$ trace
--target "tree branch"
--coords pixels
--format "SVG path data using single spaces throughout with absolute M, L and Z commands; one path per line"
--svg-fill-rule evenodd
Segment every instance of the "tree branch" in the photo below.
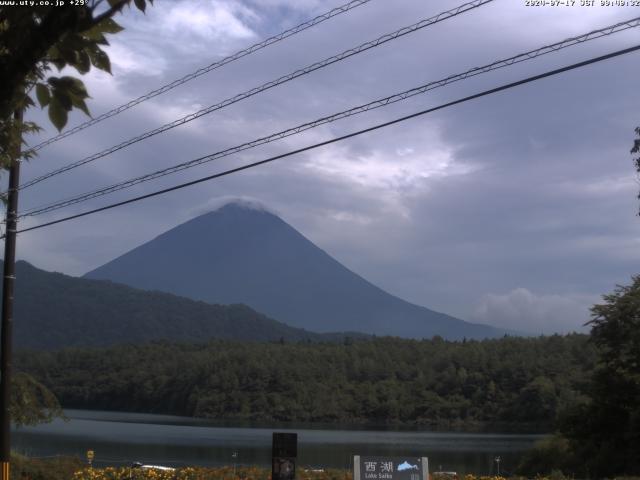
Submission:
M 7 62 L 2 64 L 2 68 L 0 72 L 0 91 L 8 93 L 1 96 L 0 110 L 4 115 L 12 109 L 7 107 L 16 99 L 17 92 L 27 77 L 34 69 L 38 61 L 43 58 L 51 46 L 58 42 L 63 35 L 74 28 L 78 21 L 78 10 L 74 8 L 61 10 L 54 7 L 44 17 L 38 28 L 27 31 L 25 37 L 17 49 L 13 51 Z

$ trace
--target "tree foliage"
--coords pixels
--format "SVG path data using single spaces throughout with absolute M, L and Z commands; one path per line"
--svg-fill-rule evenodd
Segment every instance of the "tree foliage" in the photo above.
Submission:
M 89 95 L 82 81 L 72 76 L 51 76 L 52 65 L 59 71 L 71 66 L 80 74 L 86 74 L 92 66 L 110 72 L 110 59 L 102 47 L 109 44 L 105 35 L 119 32 L 123 29 L 111 18 L 132 0 L 108 0 L 106 5 L 101 7 L 103 0 L 86 0 L 76 5 L 68 2 L 66 6 L 59 6 L 52 2 L 34 2 L 30 5 L 11 6 L 5 5 L 0 6 L 0 168 L 7 168 L 18 156 L 25 134 L 39 131 L 40 127 L 33 122 L 21 120 L 24 111 L 35 104 L 34 97 L 42 108 L 47 108 L 50 120 L 59 131 L 67 124 L 68 112 L 75 108 L 89 115 L 86 99 Z M 49 421 L 63 412 L 55 396 L 43 385 L 25 373 L 17 373 L 12 380 L 10 414 L 13 421 L 18 425 L 30 425 Z M 135 0 L 136 7 L 144 12 L 146 5 L 146 0 Z M 23 158 L 33 157 L 33 152 L 22 153 Z
M 632 148 L 630 152 L 632 154 L 640 154 L 640 127 L 635 128 L 635 133 L 637 134 L 637 138 L 634 139 L 634 143 Z M 640 155 L 639 155 L 633 159 L 634 164 L 636 171 L 640 176 Z M 640 193 L 638 197 L 640 200 Z
M 53 2 L 37 2 L 29 6 L 0 6 L 0 167 L 8 167 L 18 146 L 22 146 L 24 134 L 40 130 L 39 126 L 32 122 L 20 122 L 13 117 L 16 111 L 24 111 L 38 102 L 42 108 L 47 108 L 50 120 L 59 131 L 66 125 L 69 112 L 75 108 L 89 115 L 86 99 L 89 95 L 82 81 L 72 76 L 54 76 L 49 74 L 54 66 L 60 72 L 66 67 L 71 67 L 81 74 L 87 73 L 92 67 L 111 72 L 109 57 L 102 47 L 109 44 L 105 35 L 117 33 L 123 29 L 111 18 L 132 0 L 108 0 L 106 7 L 101 0 L 88 0 L 79 5 L 54 6 Z M 144 11 L 148 0 L 135 0 L 134 4 L 139 10 Z M 22 156 L 29 158 L 34 154 L 28 151 Z
M 586 475 L 600 477 L 624 474 L 640 474 L 640 369 L 640 276 L 635 276 L 630 286 L 619 286 L 613 293 L 603 297 L 605 303 L 592 307 L 591 336 L 592 342 L 597 348 L 598 360 L 588 385 L 588 401 L 576 407 L 563 426 L 563 432 L 572 442 L 572 446 L 584 466 Z
M 12 384 L 10 406 L 10 417 L 13 423 L 18 426 L 35 425 L 41 423 L 47 423 L 58 417 L 64 417 L 62 409 L 56 397 L 49 389 L 29 375 L 23 372 L 17 372 L 12 379 Z
M 529 450 L 524 454 L 517 468 L 518 475 L 524 475 L 528 478 L 543 478 L 548 475 L 552 478 L 565 478 L 564 473 L 569 475 L 577 473 L 581 479 L 585 470 L 581 467 L 581 462 L 575 457 L 568 439 L 560 435 L 551 435 L 540 440 Z M 550 475 L 555 472 L 560 472 L 560 475 Z
M 577 401 L 578 392 L 594 360 L 593 350 L 584 334 L 534 338 L 504 338 L 497 340 L 450 342 L 438 339 L 420 341 L 387 337 L 331 343 L 285 342 L 261 343 L 213 341 L 207 344 L 161 342 L 143 345 L 118 346 L 104 349 L 67 349 L 56 352 L 25 352 L 17 357 L 17 363 L 54 392 L 66 407 L 176 414 L 217 419 L 392 424 L 408 424 L 447 429 L 494 429 L 528 431 L 550 431 L 561 411 Z

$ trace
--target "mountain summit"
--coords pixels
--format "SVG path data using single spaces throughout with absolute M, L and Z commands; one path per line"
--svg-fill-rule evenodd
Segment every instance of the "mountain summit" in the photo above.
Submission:
M 241 203 L 230 203 L 212 212 L 199 216 L 166 232 L 108 263 L 86 274 L 86 278 L 110 280 L 146 290 L 158 290 L 210 303 L 234 304 L 243 303 L 289 325 L 318 332 L 345 331 L 358 331 L 369 334 L 422 338 L 437 335 L 450 339 L 494 337 L 505 333 L 493 327 L 471 323 L 409 303 L 382 290 L 346 268 L 274 214 L 265 209 Z

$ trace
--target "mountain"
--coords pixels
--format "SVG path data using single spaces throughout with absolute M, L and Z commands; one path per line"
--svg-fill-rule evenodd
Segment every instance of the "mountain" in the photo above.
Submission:
M 193 342 L 203 342 L 214 338 L 259 341 L 298 340 L 327 341 L 342 339 L 345 335 L 335 334 L 321 335 L 288 326 L 265 316 L 244 305 L 213 305 L 165 293 L 144 291 L 106 281 L 90 280 L 40 270 L 21 260 L 16 266 L 14 341 L 17 348 L 42 349 L 55 349 L 67 346 L 103 346 L 124 343 L 136 343 L 162 339 Z
M 504 334 L 501 330 L 486 325 L 474 324 L 405 301 L 382 290 L 342 265 L 277 216 L 265 210 L 240 203 L 230 203 L 219 209 L 193 219 L 170 230 L 108 263 L 86 274 L 85 278 L 110 280 L 147 290 L 159 290 L 207 302 L 227 304 L 242 303 L 290 325 L 318 332 L 343 331 L 359 331 L 370 334 L 420 338 L 438 335 L 450 339 L 495 337 Z

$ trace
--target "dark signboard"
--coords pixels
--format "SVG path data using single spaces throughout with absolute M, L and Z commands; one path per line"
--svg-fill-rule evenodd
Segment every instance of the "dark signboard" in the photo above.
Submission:
M 297 454 L 297 433 L 278 433 L 274 432 L 272 438 L 272 480 L 295 480 L 295 466 Z
M 428 459 L 425 457 L 380 457 L 354 456 L 354 473 L 353 480 L 428 480 Z

